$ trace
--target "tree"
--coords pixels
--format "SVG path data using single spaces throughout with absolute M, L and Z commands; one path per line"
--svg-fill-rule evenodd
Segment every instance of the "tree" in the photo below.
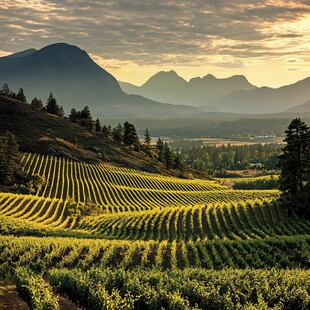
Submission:
M 30 105 L 35 108 L 42 110 L 43 108 L 42 100 L 41 99 L 37 99 L 37 97 L 35 97 L 31 102 L 31 104 Z
M 148 149 L 150 147 L 151 139 L 151 138 L 148 128 L 146 128 L 145 133 L 144 135 L 145 139 L 144 141 Z
M 101 130 L 101 125 L 99 120 L 97 117 L 95 124 L 95 128 L 96 132 L 100 132 Z
M 48 99 L 47 98 L 47 102 L 45 108 L 45 109 L 48 113 L 56 115 L 57 111 L 58 113 L 59 107 L 56 100 L 51 92 Z
M 295 118 L 290 124 L 285 132 L 286 136 L 284 140 L 287 143 L 283 149 L 283 153 L 279 157 L 279 162 L 278 166 L 281 170 L 280 180 L 280 189 L 282 192 L 281 197 L 290 207 L 295 206 L 295 209 L 298 213 L 303 212 L 304 204 L 309 202 L 310 190 L 309 192 L 310 172 L 310 128 L 299 118 Z
M 75 108 L 72 108 L 69 115 L 69 118 L 71 122 L 76 123 L 78 122 L 78 113 Z
M 106 126 L 107 125 L 103 125 L 102 129 L 102 133 L 104 137 L 111 137 L 112 132 L 111 127 L 110 125 Z
M 18 148 L 19 147 L 17 143 L 16 138 L 14 134 L 8 131 L 7 130 L 1 138 L 0 136 L 0 183 L 8 184 L 13 181 L 14 173 L 18 170 L 20 159 Z
M 130 122 L 125 122 L 124 125 L 124 132 L 123 141 L 124 145 L 131 146 L 132 146 L 136 149 L 138 149 L 140 145 L 139 139 L 135 128 L 134 125 L 129 123 Z
M 113 128 L 112 132 L 113 140 L 118 143 L 120 144 L 123 140 L 123 137 L 124 133 L 122 125 L 119 123 L 117 127 Z
M 173 154 L 167 142 L 165 142 L 164 147 L 164 161 L 167 169 L 170 169 L 172 167 L 173 163 Z
M 6 82 L 3 86 L 1 92 L 0 90 L 0 95 L 4 96 L 9 97 L 10 93 L 11 92 L 9 87 L 7 83 Z
M 57 106 L 56 113 L 54 114 L 62 118 L 64 117 L 64 111 L 63 106 Z
M 26 99 L 26 97 L 24 93 L 23 88 L 21 87 L 18 92 L 16 96 L 16 99 L 20 101 L 24 102 L 28 101 Z
M 163 142 L 159 137 L 156 144 L 156 148 L 158 151 L 158 161 L 163 162 L 164 160 L 164 146 Z

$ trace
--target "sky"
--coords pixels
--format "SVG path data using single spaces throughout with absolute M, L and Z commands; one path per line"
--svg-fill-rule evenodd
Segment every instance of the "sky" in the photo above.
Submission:
M 0 0 L 0 57 L 30 48 L 38 49 L 53 43 L 64 42 L 78 46 L 88 52 L 95 61 L 119 80 L 141 85 L 156 72 L 174 70 L 185 79 L 212 74 L 219 78 L 223 78 L 236 74 L 244 74 L 253 85 L 276 87 L 292 83 L 310 76 L 310 0 L 290 1 L 273 0 L 265 1 L 236 0 L 232 1 L 224 0 L 117 0 L 113 1 L 83 0 Z

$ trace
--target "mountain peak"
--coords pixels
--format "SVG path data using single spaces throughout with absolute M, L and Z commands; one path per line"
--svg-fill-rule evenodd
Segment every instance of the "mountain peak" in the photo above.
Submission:
M 174 70 L 169 70 L 171 71 L 161 71 L 157 73 L 148 79 L 142 86 L 143 87 L 147 87 L 150 85 L 154 85 L 156 84 L 158 86 L 167 87 L 169 82 L 169 86 L 176 86 L 174 87 L 181 86 L 187 84 L 187 81 L 185 80 L 177 74 Z

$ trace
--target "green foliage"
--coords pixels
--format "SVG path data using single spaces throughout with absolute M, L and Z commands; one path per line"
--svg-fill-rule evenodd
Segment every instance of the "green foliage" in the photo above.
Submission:
M 21 87 L 18 92 L 16 96 L 16 99 L 23 102 L 27 102 L 26 96 L 25 96 L 23 88 Z
M 18 185 L 18 187 L 16 190 L 17 193 L 23 194 L 25 195 L 30 194 L 34 195 L 38 193 L 46 183 L 45 178 L 44 176 L 41 176 L 37 174 L 31 175 L 27 175 L 23 173 L 15 173 L 15 178 Z
M 64 113 L 63 106 L 59 106 L 57 103 L 57 102 L 52 93 L 50 93 L 49 97 L 46 104 L 45 109 L 48 113 L 53 114 L 62 118 L 64 115 Z
M 11 92 L 11 91 L 8 84 L 6 83 L 5 83 L 2 88 L 0 92 L 0 95 L 4 96 L 9 97 L 9 96 Z
M 273 176 L 270 178 L 260 178 L 248 180 L 246 178 L 242 180 L 236 182 L 233 186 L 234 189 L 241 190 L 262 190 L 277 189 L 279 188 L 279 184 L 278 179 Z
M 120 123 L 114 128 L 113 128 L 112 132 L 112 136 L 114 141 L 119 144 L 123 142 L 124 132 L 122 125 Z
M 42 276 L 35 274 L 29 270 L 22 268 L 17 268 L 15 274 L 15 281 L 17 289 L 19 293 L 26 301 L 30 307 L 31 310 L 58 310 L 59 308 L 58 299 L 55 295 L 54 297 L 52 289 L 43 279 Z
M 88 106 L 86 106 L 80 111 L 78 111 L 74 108 L 71 109 L 69 116 L 69 120 L 74 123 L 76 123 L 83 127 L 85 127 L 88 131 L 93 132 L 98 129 L 99 129 L 100 123 L 98 119 L 97 120 L 99 123 L 96 124 L 97 128 L 96 130 L 94 119 L 93 121 L 90 110 Z
M 287 143 L 283 149 L 283 154 L 279 156 L 279 166 L 281 170 L 280 183 L 280 190 L 283 192 L 281 196 L 290 209 L 300 214 L 310 217 L 310 206 L 309 208 L 310 200 L 310 128 L 299 118 L 295 118 L 290 124 L 285 132 L 286 136 L 284 141 Z
M 97 117 L 95 124 L 95 130 L 96 132 L 100 132 L 102 130 L 100 122 L 98 118 Z
M 17 142 L 14 134 L 8 131 L 3 134 L 5 135 L 0 136 L 0 183 L 9 184 L 14 181 L 14 173 L 19 169 L 20 159 L 19 151 L 18 150 L 19 146 Z
M 139 139 L 136 130 L 133 124 L 128 123 L 130 122 L 125 122 L 124 124 L 124 128 L 123 141 L 124 145 L 133 147 L 136 151 L 138 151 L 140 147 L 140 144 Z
M 310 308 L 310 295 L 308 290 L 310 278 L 309 271 L 302 270 L 282 271 L 276 269 L 266 270 L 234 270 L 230 269 L 219 272 L 209 271 L 193 268 L 194 269 L 176 270 L 163 272 L 155 270 L 138 269 L 131 271 L 120 269 L 92 269 L 83 274 L 80 270 L 54 269 L 49 272 L 49 278 L 52 286 L 82 307 L 90 309 L 215 309 L 286 309 L 290 310 L 306 309 Z
M 172 151 L 167 142 L 165 142 L 164 147 L 164 162 L 167 169 L 168 169 L 172 168 L 173 164 L 174 156 Z
M 40 110 L 44 109 L 43 108 L 43 104 L 41 99 L 37 99 L 37 97 L 35 97 L 31 102 L 31 106 L 34 108 L 36 108 Z
M 150 147 L 151 139 L 150 132 L 149 134 L 149 130 L 147 127 L 144 134 L 145 140 L 144 138 L 144 142 L 148 149 Z

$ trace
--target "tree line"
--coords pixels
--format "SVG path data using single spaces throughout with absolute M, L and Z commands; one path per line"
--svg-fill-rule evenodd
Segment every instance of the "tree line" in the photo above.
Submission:
M 172 144 L 174 151 L 180 154 L 181 159 L 188 165 L 195 169 L 206 172 L 212 175 L 214 175 L 227 170 L 243 170 L 251 168 L 269 170 L 277 169 L 278 160 L 277 156 L 281 153 L 282 146 L 274 143 L 272 144 L 232 145 L 231 144 L 225 145 L 204 145 L 202 141 L 194 141 L 191 143 L 185 141 L 184 147 L 180 141 Z

